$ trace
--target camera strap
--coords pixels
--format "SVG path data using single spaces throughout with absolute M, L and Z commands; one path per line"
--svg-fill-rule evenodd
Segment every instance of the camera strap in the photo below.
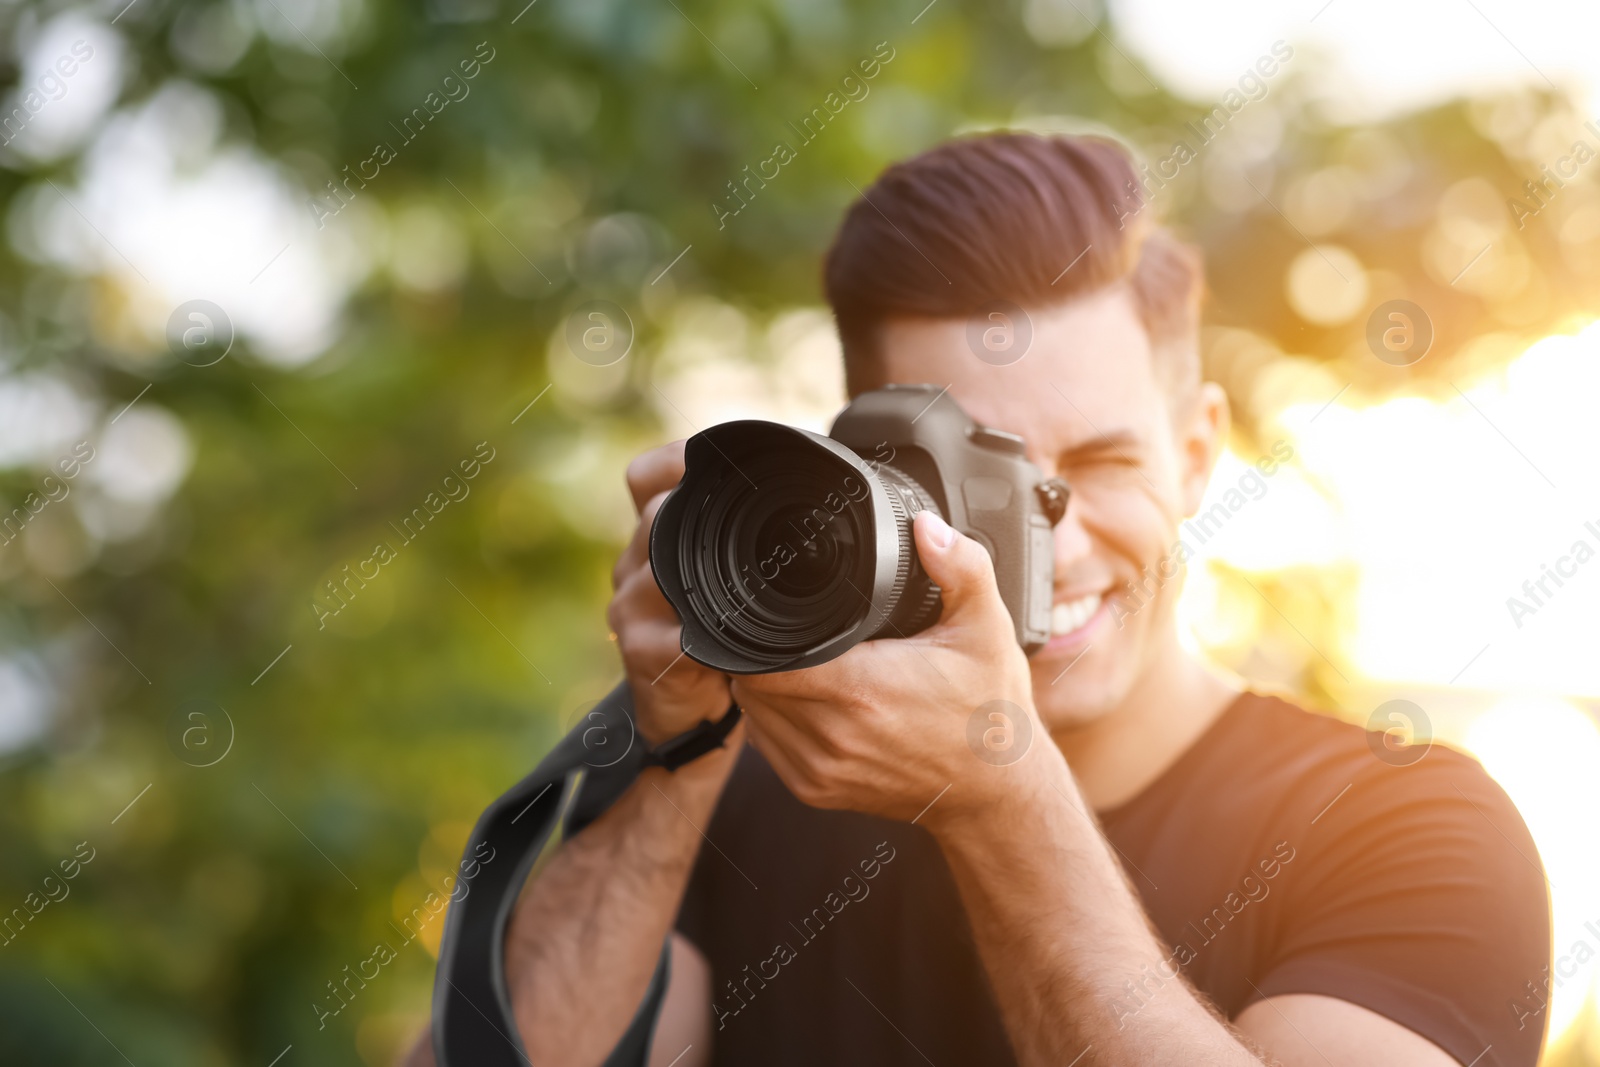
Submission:
M 625 680 L 603 698 L 529 774 L 483 811 L 469 840 L 460 871 L 476 866 L 469 891 L 450 906 L 440 947 L 433 997 L 433 1040 L 437 1067 L 526 1067 L 529 1062 L 517 1031 L 505 976 L 504 941 L 506 928 L 530 869 L 549 841 L 565 809 L 564 836 L 576 835 L 611 807 L 648 765 L 673 770 L 721 746 L 741 715 L 736 704 L 717 722 L 706 722 L 650 751 L 637 742 L 632 694 Z M 669 975 L 669 954 L 664 944 L 652 981 L 634 1018 L 604 1063 L 604 1067 L 644 1067 Z

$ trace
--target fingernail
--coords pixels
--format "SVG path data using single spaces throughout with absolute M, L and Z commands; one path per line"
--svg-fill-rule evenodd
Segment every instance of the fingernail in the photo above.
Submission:
M 939 549 L 948 549 L 954 541 L 955 535 L 955 530 L 937 514 L 926 509 L 922 514 L 926 515 L 932 541 Z

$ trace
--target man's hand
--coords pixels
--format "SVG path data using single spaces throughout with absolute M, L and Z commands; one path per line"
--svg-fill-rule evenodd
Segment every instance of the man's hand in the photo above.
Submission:
M 639 730 L 645 742 L 653 746 L 695 727 L 702 719 L 718 720 L 731 703 L 727 678 L 682 654 L 680 620 L 657 586 L 649 560 L 649 533 L 659 506 L 684 473 L 684 442 L 680 441 L 641 454 L 629 465 L 626 478 L 641 521 L 613 571 L 614 595 L 608 607 L 607 620 L 616 637 L 637 713 Z
M 986 796 L 1007 784 L 991 765 L 976 757 L 966 741 L 970 719 L 991 701 L 1008 701 L 1007 716 L 1017 739 L 1028 729 L 1037 749 L 1055 755 L 1034 711 L 1028 662 L 1015 640 L 1012 620 L 998 590 L 990 557 L 979 543 L 958 533 L 930 511 L 922 511 L 914 522 L 915 543 L 923 566 L 942 592 L 943 611 L 936 625 L 910 638 L 868 641 L 829 663 L 800 671 L 735 678 L 732 693 L 749 718 L 752 739 L 793 794 L 810 806 L 848 809 L 903 820 L 913 819 L 949 786 L 950 793 L 928 817 L 931 823 L 986 809 Z

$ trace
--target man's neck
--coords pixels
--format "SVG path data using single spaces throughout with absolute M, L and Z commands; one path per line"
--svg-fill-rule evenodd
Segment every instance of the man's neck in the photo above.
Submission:
M 1201 737 L 1241 692 L 1237 684 L 1219 675 L 1180 647 L 1175 636 L 1154 667 L 1143 672 L 1120 707 L 1083 726 L 1057 732 L 1052 736 L 1067 759 L 1088 802 L 1100 812 L 1122 805 L 1152 783 Z

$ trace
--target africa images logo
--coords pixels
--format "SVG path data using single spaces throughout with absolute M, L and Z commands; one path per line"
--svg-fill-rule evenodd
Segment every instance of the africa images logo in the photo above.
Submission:
M 859 61 L 850 73 L 841 78 L 840 89 L 827 93 L 822 102 L 803 116 L 798 125 L 791 120 L 787 125 L 797 133 L 800 147 L 808 145 L 853 102 L 863 102 L 870 92 L 870 83 L 896 55 L 896 51 L 886 40 L 877 44 L 872 55 Z M 754 200 L 757 193 L 781 175 L 782 169 L 798 157 L 798 152 L 789 142 L 780 140 L 775 143 L 771 155 L 752 166 L 744 165 L 738 184 L 731 178 L 726 183 L 728 195 L 712 202 L 711 209 L 721 231 L 728 219 L 738 215 Z
M 993 700 L 982 705 L 969 716 L 966 734 L 969 747 L 980 760 L 995 766 L 1008 766 L 1020 760 L 1030 748 L 1033 734 L 1032 719 L 1020 706 L 1005 700 Z
M 213 365 L 225 357 L 231 349 L 234 337 L 231 321 L 224 310 L 214 302 L 202 299 L 193 299 L 185 302 L 173 310 L 166 325 L 166 337 L 169 349 L 179 360 L 191 366 L 201 368 Z
M 827 925 L 839 916 L 850 903 L 864 901 L 872 891 L 869 882 L 882 874 L 882 869 L 896 858 L 897 851 L 885 840 L 876 846 L 872 857 L 859 861 L 857 868 L 842 878 L 839 890 L 828 891 L 821 904 L 800 919 L 800 926 L 790 921 L 789 926 L 796 931 L 802 949 L 820 936 Z M 725 981 L 727 995 L 719 995 L 712 1005 L 718 1030 L 722 1030 L 730 1019 L 741 1013 L 770 982 L 777 979 L 785 966 L 797 958 L 799 953 L 792 942 L 785 940 L 776 944 L 771 955 L 759 961 L 754 970 L 748 964 L 743 967 L 743 978 L 737 984 L 731 979 Z
M 478 76 L 482 69 L 496 58 L 496 50 L 485 40 L 476 46 L 473 56 L 459 61 L 456 70 L 442 77 L 437 90 L 429 91 L 420 103 L 402 117 L 398 126 L 391 120 L 388 125 L 398 134 L 399 147 L 403 148 L 419 137 L 425 128 L 453 102 L 466 100 L 472 88 L 466 83 Z M 378 178 L 383 168 L 399 157 L 399 150 L 387 140 L 375 143 L 370 157 L 357 162 L 353 174 L 349 163 L 342 168 L 343 177 L 337 182 L 330 180 L 324 184 L 328 194 L 311 197 L 307 203 L 319 230 L 324 228 L 327 220 L 340 214 L 370 182 Z
M 1122 993 L 1111 998 L 1110 1006 L 1116 1017 L 1119 1030 L 1154 1000 L 1166 983 L 1178 978 L 1182 968 L 1192 963 L 1208 945 L 1221 937 L 1229 923 L 1252 904 L 1259 904 L 1271 894 L 1273 880 L 1297 857 L 1297 851 L 1286 839 L 1275 844 L 1271 855 L 1264 857 L 1251 867 L 1224 899 L 1196 922 L 1191 920 L 1186 927 L 1196 935 L 1193 945 L 1186 937 L 1172 941 L 1172 953 L 1153 968 L 1147 963 L 1142 966 L 1139 978 L 1125 980 Z

